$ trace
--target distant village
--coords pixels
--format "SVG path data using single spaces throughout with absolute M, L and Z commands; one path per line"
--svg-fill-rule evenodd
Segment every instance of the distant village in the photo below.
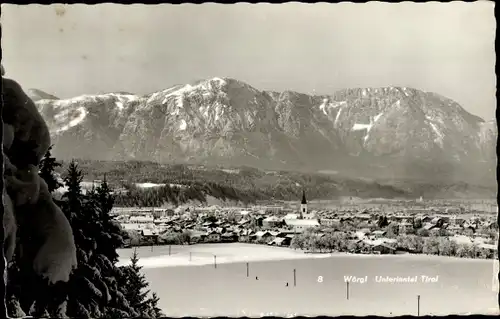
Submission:
M 258 205 L 250 207 L 190 206 L 181 206 L 174 208 L 128 208 L 114 207 L 112 214 L 128 235 L 126 246 L 240 242 L 299 248 L 310 252 L 342 250 L 353 253 L 375 253 L 379 254 L 418 253 L 429 251 L 434 248 L 410 247 L 418 244 L 401 245 L 398 238 L 402 236 L 434 239 L 435 243 L 426 246 L 436 246 L 434 253 L 446 255 L 464 255 L 461 257 L 484 258 L 493 258 L 497 252 L 496 238 L 498 231 L 494 213 L 449 205 L 436 206 L 418 205 L 372 205 L 355 204 L 334 208 L 309 210 L 305 192 L 300 200 L 295 205 Z M 467 254 L 456 252 L 457 248 L 447 248 L 455 251 L 444 253 L 440 246 L 455 246 L 470 247 Z M 345 244 L 320 243 L 335 234 L 342 234 L 341 239 Z M 317 244 L 307 247 L 300 238 L 306 236 L 313 236 Z

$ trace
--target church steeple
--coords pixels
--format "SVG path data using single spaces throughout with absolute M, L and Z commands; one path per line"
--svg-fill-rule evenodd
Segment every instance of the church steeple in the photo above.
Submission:
M 303 192 L 301 204 L 304 205 L 304 204 L 307 205 L 306 195 L 305 194 L 305 190 L 303 190 Z
M 301 200 L 300 211 L 300 219 L 301 219 L 305 218 L 302 216 L 305 214 L 307 214 L 307 202 L 305 192 L 305 190 L 303 190 L 302 201 Z

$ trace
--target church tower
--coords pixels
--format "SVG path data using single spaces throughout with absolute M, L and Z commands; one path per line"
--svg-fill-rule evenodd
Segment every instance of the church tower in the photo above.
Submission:
M 303 189 L 303 194 L 301 203 L 300 208 L 300 219 L 303 219 L 304 214 L 307 214 L 307 202 L 305 192 Z

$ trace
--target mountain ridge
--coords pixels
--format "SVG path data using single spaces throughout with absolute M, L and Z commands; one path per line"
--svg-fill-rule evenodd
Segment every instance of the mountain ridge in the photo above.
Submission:
M 120 159 L 152 160 L 160 162 L 237 164 L 259 167 L 308 167 L 315 169 L 382 171 L 392 172 L 395 176 L 418 175 L 423 171 L 428 175 L 471 175 L 461 171 L 468 167 L 474 171 L 483 170 L 489 174 L 496 156 L 495 151 L 497 129 L 495 123 L 471 114 L 454 101 L 438 94 L 405 87 L 361 88 L 339 90 L 330 95 L 310 95 L 289 90 L 281 92 L 261 91 L 246 83 L 235 79 L 216 77 L 183 85 L 178 85 L 142 96 L 112 93 L 96 95 L 86 95 L 64 100 L 41 100 L 35 101 L 51 130 L 55 144 L 54 153 L 62 158 L 75 157 L 110 160 Z

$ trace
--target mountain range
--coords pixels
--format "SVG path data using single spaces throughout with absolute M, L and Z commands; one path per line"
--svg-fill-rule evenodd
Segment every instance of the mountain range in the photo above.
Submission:
M 338 90 L 330 95 L 311 95 L 290 91 L 279 92 L 259 90 L 244 82 L 229 78 L 214 78 L 177 86 L 142 96 L 123 92 L 81 96 L 63 100 L 39 90 L 28 90 L 49 127 L 54 145 L 54 154 L 61 159 L 78 158 L 101 160 L 143 160 L 173 163 L 188 163 L 225 166 L 245 165 L 266 169 L 284 169 L 312 171 L 381 179 L 411 178 L 429 180 L 470 181 L 476 183 L 495 183 L 496 145 L 497 128 L 495 120 L 486 121 L 468 112 L 456 102 L 438 94 L 405 87 L 359 88 Z

